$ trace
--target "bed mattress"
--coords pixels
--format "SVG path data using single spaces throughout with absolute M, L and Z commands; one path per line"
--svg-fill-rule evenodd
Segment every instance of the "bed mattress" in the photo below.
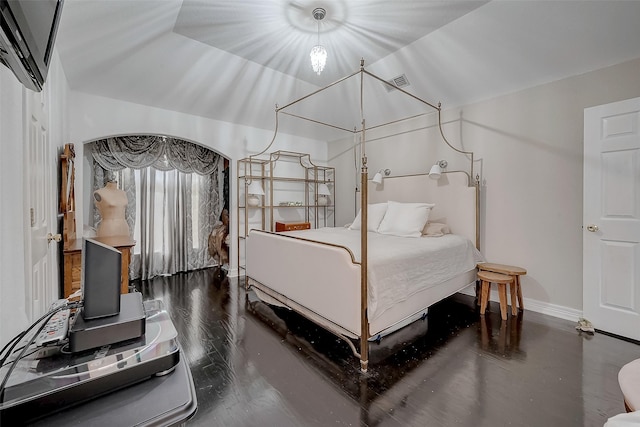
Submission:
M 439 285 L 475 268 L 476 264 L 484 260 L 482 255 L 467 238 L 452 234 L 436 237 L 425 236 L 418 238 L 399 237 L 368 232 L 368 315 L 371 323 L 396 305 L 412 298 L 415 294 Z M 356 262 L 360 262 L 360 231 L 340 227 L 336 228 L 329 227 L 316 229 L 286 232 L 287 235 L 346 247 L 351 251 Z

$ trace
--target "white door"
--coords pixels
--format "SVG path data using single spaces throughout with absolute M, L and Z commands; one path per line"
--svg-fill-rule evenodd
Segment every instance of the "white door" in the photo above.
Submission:
M 584 157 L 583 278 L 584 282 L 583 301 L 584 316 L 597 329 L 640 341 L 640 98 L 609 104 L 585 109 L 584 126 Z
M 54 244 L 49 247 L 48 233 L 52 232 L 54 225 L 52 215 L 55 211 L 53 199 L 54 190 L 52 183 L 57 182 L 51 166 L 51 158 L 56 155 L 50 151 L 48 124 L 45 106 L 45 92 L 38 93 L 23 89 L 25 98 L 24 107 L 26 146 L 24 151 L 25 161 L 24 169 L 25 195 L 25 201 L 28 205 L 26 211 L 30 217 L 26 220 L 28 230 L 25 237 L 26 262 L 27 270 L 25 276 L 27 280 L 25 296 L 26 300 L 25 305 L 29 319 L 33 321 L 40 317 L 54 299 L 53 288 L 52 251 L 56 249 Z

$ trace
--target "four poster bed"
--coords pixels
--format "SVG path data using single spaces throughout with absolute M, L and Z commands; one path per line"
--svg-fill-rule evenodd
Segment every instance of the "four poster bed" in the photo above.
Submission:
M 360 212 L 350 226 L 278 233 L 260 230 L 251 230 L 246 240 L 246 288 L 253 289 L 264 302 L 290 308 L 344 339 L 361 362 L 361 371 L 367 372 L 369 341 L 378 339 L 426 315 L 429 306 L 475 283 L 477 263 L 483 260 L 478 249 L 478 181 L 473 179 L 473 153 L 456 149 L 445 139 L 440 118 L 440 108 L 397 88 L 401 92 L 415 100 L 426 109 L 437 112 L 439 130 L 443 140 L 451 149 L 470 159 L 469 171 L 445 172 L 439 180 L 430 179 L 428 173 L 388 177 L 379 185 L 369 184 L 366 153 L 365 120 L 362 116 L 362 129 L 352 131 L 359 136 L 362 154 L 360 180 Z M 385 84 L 390 84 L 365 70 L 362 62 L 360 70 L 328 86 L 276 110 L 276 135 L 278 113 L 288 114 L 287 108 L 351 77 L 371 77 Z M 363 116 L 362 88 L 360 84 L 360 112 Z M 291 113 L 296 118 L 324 123 Z M 359 350 L 353 343 L 359 339 Z

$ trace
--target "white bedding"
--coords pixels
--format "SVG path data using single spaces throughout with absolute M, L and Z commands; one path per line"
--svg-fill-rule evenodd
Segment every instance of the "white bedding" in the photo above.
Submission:
M 368 232 L 368 315 L 370 321 L 374 320 L 395 304 L 404 301 L 422 289 L 432 287 L 452 278 L 461 273 L 474 269 L 477 263 L 485 260 L 469 239 L 453 234 L 449 234 L 439 237 L 423 237 L 417 238 L 399 237 Z M 356 261 L 360 262 L 360 230 L 351 230 L 342 227 L 336 228 L 327 227 L 317 229 L 285 232 L 284 234 L 316 241 L 335 244 L 347 247 L 352 251 Z

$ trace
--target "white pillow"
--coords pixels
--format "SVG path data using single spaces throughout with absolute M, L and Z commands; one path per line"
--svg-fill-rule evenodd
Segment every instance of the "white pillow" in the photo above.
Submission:
M 427 221 L 431 210 L 435 205 L 427 203 L 404 203 L 389 201 L 387 210 L 383 219 L 378 228 L 378 233 L 406 237 L 420 237 Z
M 384 203 L 370 204 L 368 206 L 368 210 L 367 214 L 368 218 L 368 226 L 366 230 L 376 232 L 387 210 L 387 204 L 385 201 Z M 361 216 L 361 210 L 359 210 L 356 217 L 352 223 L 349 227 L 349 229 L 354 230 L 360 230 L 362 221 Z

